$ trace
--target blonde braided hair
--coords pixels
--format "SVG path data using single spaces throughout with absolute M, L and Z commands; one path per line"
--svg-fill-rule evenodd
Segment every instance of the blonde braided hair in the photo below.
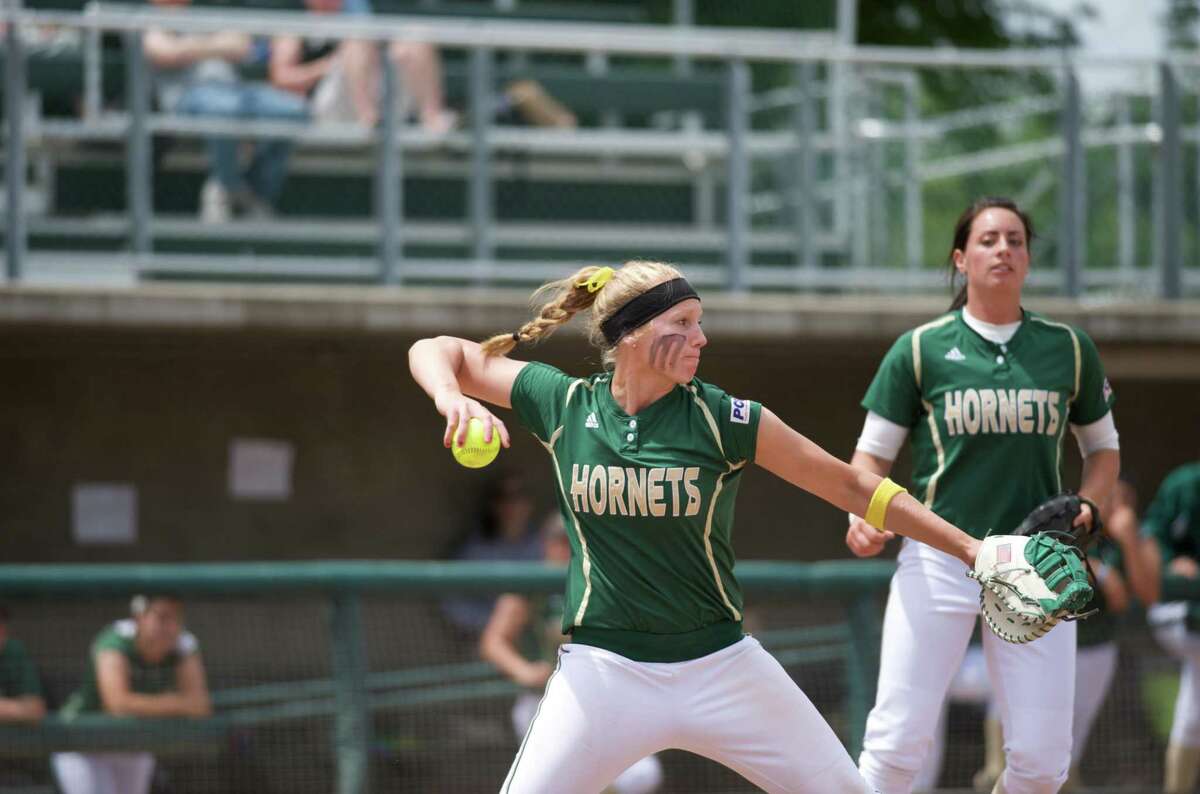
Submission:
M 658 262 L 632 259 L 615 270 L 610 281 L 594 292 L 583 285 L 603 268 L 596 266 L 586 266 L 567 278 L 550 282 L 537 289 L 530 298 L 534 306 L 545 296 L 551 296 L 541 305 L 534 318 L 512 333 L 495 335 L 482 342 L 481 347 L 486 356 L 505 355 L 514 349 L 518 342 L 535 343 L 542 341 L 580 312 L 591 309 L 587 322 L 588 340 L 601 351 L 606 365 L 613 362 L 614 350 L 605 339 L 600 329 L 601 324 L 618 309 L 630 300 L 657 285 L 680 276 L 680 272 L 673 266 Z

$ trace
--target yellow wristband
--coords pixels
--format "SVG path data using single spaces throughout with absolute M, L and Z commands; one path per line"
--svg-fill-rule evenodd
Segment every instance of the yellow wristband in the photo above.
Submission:
M 888 505 L 895 496 L 901 493 L 907 493 L 906 489 L 902 487 L 890 479 L 884 477 L 871 497 L 864 519 L 868 524 L 881 531 L 884 529 L 884 521 Z

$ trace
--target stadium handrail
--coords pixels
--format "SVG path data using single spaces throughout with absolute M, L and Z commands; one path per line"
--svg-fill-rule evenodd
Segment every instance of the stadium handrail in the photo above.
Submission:
M 518 590 L 524 592 L 554 592 L 561 591 L 565 575 L 562 568 L 525 562 L 324 560 L 296 562 L 72 564 L 0 564 L 0 596 L 28 596 L 124 594 L 161 590 L 186 595 L 314 592 L 362 592 L 383 591 L 406 594 L 491 593 Z M 744 561 L 737 564 L 736 572 L 746 592 L 797 595 L 826 595 L 849 598 L 885 587 L 894 567 L 888 560 L 833 560 L 816 562 Z
M 185 14 L 146 6 L 96 2 L 85 12 L 25 10 L 6 6 L 0 18 L 35 25 L 62 25 L 90 30 L 141 31 L 150 28 L 197 32 L 235 31 L 261 35 L 321 33 L 330 38 L 348 37 L 378 41 L 400 40 L 428 42 L 448 47 L 513 49 L 550 52 L 591 52 L 616 55 L 652 55 L 720 59 L 741 58 L 757 61 L 852 63 L 862 65 L 926 67 L 1070 69 L 1095 66 L 1118 67 L 1153 67 L 1165 62 L 1178 66 L 1200 66 L 1200 54 L 1177 50 L 1162 56 L 1117 53 L 1093 54 L 1081 50 L 1016 47 L 1003 48 L 915 47 L 840 44 L 833 30 L 783 31 L 737 28 L 674 27 L 658 24 L 614 24 L 397 15 L 377 15 L 370 17 L 314 18 L 301 12 L 230 8 L 217 10 L 193 8 Z
M 832 201 L 820 191 L 785 185 L 776 195 L 755 195 L 751 164 L 793 152 L 812 166 L 816 155 L 832 152 L 835 173 L 847 169 L 846 88 L 838 70 L 845 66 L 1041 70 L 1061 76 L 1069 86 L 1077 86 L 1076 70 L 1097 66 L 1158 70 L 1162 107 L 1175 108 L 1179 89 L 1173 68 L 1200 65 L 1200 56 L 1177 52 L 1160 55 L 1092 55 L 1072 50 L 879 47 L 840 44 L 831 31 L 772 30 L 476 18 L 380 15 L 368 19 L 255 9 L 188 9 L 186 13 L 139 6 L 95 2 L 81 12 L 25 10 L 5 4 L 2 18 L 16 26 L 57 25 L 84 29 L 88 42 L 98 41 L 100 31 L 125 31 L 127 51 L 134 52 L 138 34 L 152 27 L 193 31 L 235 30 L 261 34 L 292 33 L 376 40 L 408 40 L 471 50 L 469 104 L 477 116 L 470 129 L 439 140 L 405 129 L 387 113 L 380 133 L 282 128 L 277 132 L 301 141 L 362 148 L 375 143 L 378 231 L 374 271 L 361 272 L 351 263 L 318 276 L 396 284 L 422 275 L 410 269 L 404 245 L 412 242 L 391 219 L 402 215 L 400 152 L 445 147 L 472 155 L 464 223 L 472 247 L 461 261 L 468 267 L 501 261 L 494 236 L 494 152 L 507 149 L 547 156 L 576 155 L 605 158 L 637 154 L 724 166 L 724 286 L 735 293 L 768 283 L 801 288 L 824 286 L 820 257 L 830 253 L 847 255 L 853 266 L 828 275 L 834 288 L 855 289 L 883 282 L 861 277 L 872 262 L 869 240 L 852 232 L 854 190 L 865 196 L 872 176 L 835 177 Z M 646 130 L 508 131 L 479 119 L 488 100 L 492 52 L 504 50 L 579 54 L 606 64 L 608 56 L 646 56 L 719 61 L 725 68 L 726 129 L 716 134 Z M 160 232 L 152 223 L 150 136 L 170 130 L 191 135 L 217 131 L 222 123 L 165 118 L 151 113 L 145 100 L 147 81 L 134 56 L 126 72 L 133 108 L 117 114 L 100 111 L 93 78 L 85 95 L 83 121 L 24 126 L 10 119 L 8 157 L 11 172 L 23 171 L 25 147 L 50 138 L 126 137 L 128 248 L 104 254 L 135 275 L 201 274 L 239 277 L 241 273 L 213 267 L 204 255 L 157 269 L 166 259 L 152 244 Z M 1062 137 L 962 157 L 920 162 L 915 144 L 930 132 L 912 120 L 890 126 L 874 119 L 869 137 L 909 141 L 902 178 L 918 184 L 1012 164 L 1074 158 L 1088 147 L 1150 145 L 1161 136 L 1163 157 L 1175 164 L 1186 134 L 1177 112 L 1152 125 L 1129 126 L 1099 134 L 1084 129 L 1079 91 L 1064 91 Z M 825 64 L 830 90 L 802 91 L 807 103 L 820 94 L 828 104 L 829 128 L 766 133 L 752 124 L 750 64 Z M 1082 235 L 1086 206 L 1064 204 L 1058 274 L 1064 294 L 1077 299 L 1087 286 L 1144 284 L 1124 269 L 1083 278 Z M 1152 262 L 1161 295 L 1174 299 L 1200 282 L 1179 256 L 1183 223 L 1180 201 L 1164 200 L 1165 213 L 1156 235 L 1162 253 Z M 795 219 L 794 266 L 781 268 L 760 256 L 753 235 L 764 198 L 768 210 Z M 24 223 L 22 192 L 10 181 L 6 225 L 9 279 L 21 280 L 30 224 Z M 921 224 L 907 222 L 903 276 L 887 284 L 926 286 Z M 715 229 L 716 181 L 708 172 L 704 180 L 694 175 L 698 227 Z M 1083 195 L 1082 169 L 1064 169 L 1063 195 Z M 922 212 L 920 190 L 904 190 L 905 215 Z M 271 125 L 237 125 L 239 134 L 267 133 Z M 269 264 L 272 276 L 277 264 L 251 256 L 252 265 Z M 1162 178 L 1156 190 L 1179 190 Z M 1161 172 L 1172 176 L 1180 170 L 1172 165 Z M 830 230 L 816 220 L 828 214 Z M 310 273 L 279 273 L 305 279 Z M 15 99 L 11 118 L 20 116 Z
M 55 715 L 34 726 L 0 726 L 0 755 L 28 756 L 53 751 L 135 749 L 163 752 L 219 749 L 233 730 L 280 719 L 332 717 L 339 794 L 366 792 L 371 713 L 381 709 L 412 707 L 427 703 L 513 695 L 518 689 L 479 661 L 429 668 L 370 672 L 366 664 L 360 597 L 370 594 L 436 595 L 514 591 L 544 593 L 562 590 L 565 570 L 539 563 L 399 560 L 324 560 L 297 562 L 78 564 L 0 564 L 0 597 L 22 599 L 127 595 L 140 592 L 170 592 L 181 596 L 326 594 L 331 602 L 332 678 L 267 684 L 213 692 L 215 716 L 198 720 L 132 720 L 92 714 L 66 718 Z M 845 663 L 848 745 L 856 753 L 873 693 L 877 665 L 879 597 L 889 583 L 895 564 L 886 560 L 833 560 L 816 562 L 742 561 L 736 568 L 740 583 L 751 599 L 816 596 L 843 601 L 848 609 L 845 623 L 762 632 L 758 637 L 786 666 L 812 662 Z

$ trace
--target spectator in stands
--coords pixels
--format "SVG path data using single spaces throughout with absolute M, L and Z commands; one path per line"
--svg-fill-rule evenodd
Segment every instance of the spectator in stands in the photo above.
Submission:
M 564 601 L 562 594 L 531 596 L 509 593 L 498 598 L 480 639 L 479 650 L 482 657 L 515 683 L 525 688 L 515 701 L 511 714 L 516 736 L 523 737 L 533 719 L 556 660 L 560 644 L 568 639 L 562 628 Z M 662 765 L 656 755 L 650 755 L 636 762 L 621 774 L 606 790 L 614 794 L 648 794 L 658 789 L 663 779 Z M 570 561 L 570 545 L 560 511 L 555 510 L 543 521 L 540 531 L 542 560 L 563 567 Z
M 360 40 L 336 41 L 314 37 L 280 36 L 271 41 L 270 79 L 276 87 L 310 98 L 313 118 L 323 122 L 359 123 L 374 128 L 380 118 L 381 66 L 376 42 Z M 434 47 L 424 42 L 392 41 L 388 47 L 389 60 L 396 69 L 398 110 L 402 119 L 414 112 L 425 132 L 438 135 L 448 132 L 457 125 L 457 114 L 445 108 L 440 56 Z M 308 9 L 317 14 L 363 15 L 371 13 L 368 0 L 304 0 Z
M 9 613 L 6 607 L 0 604 L 0 722 L 34 722 L 42 719 L 46 711 L 39 675 L 23 644 L 18 640 L 11 638 L 8 633 Z
M 477 561 L 495 560 L 514 561 L 530 561 L 543 559 L 541 536 L 533 519 L 535 508 L 524 479 L 516 474 L 505 474 L 486 483 L 476 514 L 475 522 L 466 536 L 450 554 L 454 559 Z M 473 635 L 481 631 L 491 615 L 494 599 L 490 597 L 464 597 L 448 599 L 442 603 L 446 615 L 456 626 Z
M 132 619 L 119 620 L 104 629 L 91 644 L 83 686 L 71 696 L 61 712 L 65 720 L 83 713 L 103 712 L 115 716 L 141 718 L 204 717 L 212 714 L 204 667 L 196 638 L 183 627 L 183 603 L 171 594 L 138 595 L 131 602 Z M 53 767 L 63 794 L 148 794 L 155 763 L 151 753 L 141 752 L 69 753 L 53 755 Z
M 266 83 L 242 80 L 237 67 L 266 55 L 248 35 L 232 32 L 185 34 L 154 28 L 144 35 L 144 52 L 151 65 L 160 106 L 165 112 L 194 116 L 250 120 L 299 121 L 307 119 L 307 105 L 292 93 L 275 89 Z M 249 166 L 243 173 L 239 163 L 237 139 L 226 136 L 211 136 L 207 139 L 210 172 L 200 195 L 200 215 L 205 222 L 226 222 L 239 210 L 253 217 L 271 216 L 281 193 L 293 141 L 286 139 L 255 139 Z M 191 0 L 151 0 L 157 7 L 186 7 Z

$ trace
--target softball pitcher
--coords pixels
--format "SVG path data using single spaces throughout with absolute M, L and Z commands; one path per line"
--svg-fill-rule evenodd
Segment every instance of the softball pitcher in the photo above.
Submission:
M 992 198 L 977 201 L 962 213 L 955 230 L 950 265 L 967 280 L 948 313 L 901 336 L 885 357 L 862 403 L 869 412 L 851 464 L 886 476 L 905 438 L 912 438 L 914 492 L 929 509 L 978 538 L 1012 531 L 1032 508 L 1063 489 L 1060 476 L 1061 447 L 1068 425 L 1077 436 L 1085 462 L 1079 493 L 1096 501 L 1111 491 L 1120 468 L 1117 435 L 1110 409 L 1113 399 L 1094 346 L 1083 332 L 1023 310 L 1020 293 L 1029 268 L 1030 221 L 1012 201 Z M 865 778 L 884 794 L 907 794 L 926 754 L 949 681 L 959 665 L 978 616 L 979 592 L 960 561 L 930 546 L 904 542 L 885 613 L 877 700 L 868 720 L 860 766 Z M 1066 623 L 1030 645 L 1011 645 L 984 631 L 984 653 L 1005 739 L 1006 769 L 993 790 L 1013 794 L 1052 794 L 1066 781 L 1070 759 L 1076 635 L 1074 623 Z M 892 534 L 878 532 L 852 516 L 846 544 L 859 556 L 877 555 Z M 1090 507 L 1079 519 L 1090 523 Z
M 1168 794 L 1188 794 L 1193 791 L 1200 773 L 1200 603 L 1192 601 L 1172 601 L 1154 605 L 1148 610 L 1148 617 L 1160 645 L 1183 662 L 1181 678 L 1166 755 L 1164 791 Z M 1178 467 L 1165 478 L 1142 520 L 1142 531 L 1156 542 L 1155 556 L 1161 558 L 1162 571 L 1191 578 L 1200 575 L 1200 462 Z
M 980 543 L 916 503 L 891 481 L 856 470 L 823 451 L 757 403 L 737 398 L 695 377 L 705 339 L 700 298 L 673 267 L 635 260 L 618 269 L 590 267 L 544 288 L 551 295 L 536 318 L 514 332 L 476 343 L 447 337 L 418 341 L 409 352 L 410 370 L 446 419 L 444 445 L 475 416 L 510 444 L 506 426 L 473 398 L 512 408 L 549 454 L 571 545 L 562 629 L 572 640 L 561 647 L 554 672 L 501 790 L 504 794 L 597 793 L 637 760 L 671 747 L 687 750 L 726 765 L 766 791 L 850 794 L 871 791 L 827 723 L 779 664 L 742 629 L 742 601 L 731 545 L 735 500 L 743 472 L 751 462 L 848 510 L 863 511 L 877 525 L 935 545 L 970 566 Z M 514 361 L 505 355 L 518 343 L 542 340 L 578 312 L 590 309 L 590 336 L 613 369 L 587 378 L 574 378 L 545 364 Z
M 480 654 L 514 682 L 526 688 L 514 702 L 511 714 L 517 737 L 523 737 L 533 720 L 564 637 L 561 630 L 563 607 L 562 595 L 531 597 L 510 593 L 499 597 L 479 641 Z M 649 756 L 636 762 L 617 777 L 608 788 L 608 794 L 649 794 L 659 788 L 664 778 L 661 761 L 655 756 Z M 542 539 L 545 562 L 565 566 L 570 558 L 570 541 L 560 516 L 556 511 L 542 525 Z

